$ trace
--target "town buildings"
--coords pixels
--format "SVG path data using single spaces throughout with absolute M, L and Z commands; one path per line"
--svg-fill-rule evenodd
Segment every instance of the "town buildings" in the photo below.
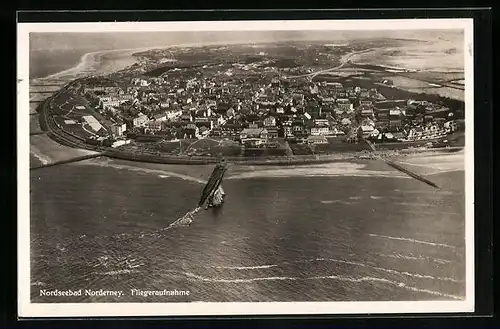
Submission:
M 199 75 L 194 68 L 171 69 L 159 77 L 136 76 L 130 78 L 128 82 L 122 82 L 122 86 L 92 85 L 84 87 L 84 94 L 94 100 L 103 116 L 115 123 L 111 126 L 112 134 L 119 137 L 131 131 L 141 134 L 162 135 L 166 138 L 202 138 L 209 137 L 230 139 L 252 147 L 261 146 L 279 138 L 302 141 L 313 144 L 322 144 L 330 138 L 338 138 L 354 142 L 361 136 L 365 138 L 382 134 L 390 134 L 406 139 L 431 138 L 455 131 L 459 128 L 449 115 L 453 112 L 447 107 L 424 101 L 387 99 L 375 88 L 365 88 L 352 83 L 328 82 L 313 82 L 297 79 L 285 79 L 277 76 L 275 68 L 264 69 L 252 64 L 240 64 L 225 68 L 212 69 L 212 74 Z M 97 120 L 87 119 L 87 124 L 94 130 L 99 129 Z
M 115 136 L 123 136 L 126 130 L 126 123 L 116 123 L 111 126 L 112 134 Z

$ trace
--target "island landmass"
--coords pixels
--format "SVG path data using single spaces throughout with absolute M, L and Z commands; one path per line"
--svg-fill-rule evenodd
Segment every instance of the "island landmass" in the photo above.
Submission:
M 175 164 L 207 164 L 216 162 L 221 155 L 231 162 L 246 164 L 301 164 L 336 161 L 348 158 L 368 158 L 385 154 L 408 154 L 438 150 L 456 151 L 464 148 L 465 136 L 464 72 L 447 68 L 442 71 L 410 68 L 391 64 L 387 57 L 403 56 L 408 40 L 382 38 L 337 44 L 321 42 L 294 42 L 242 45 L 158 48 L 132 53 L 136 63 L 108 74 L 84 76 L 74 79 L 37 105 L 39 134 L 46 134 L 59 144 L 91 151 L 78 157 L 85 159 L 100 156 L 136 161 Z M 377 145 L 377 152 L 372 152 L 366 144 L 365 139 Z M 446 54 L 455 54 L 451 49 Z

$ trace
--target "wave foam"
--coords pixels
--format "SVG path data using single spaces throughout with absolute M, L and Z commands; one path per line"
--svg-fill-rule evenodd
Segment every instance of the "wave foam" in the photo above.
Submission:
M 273 264 L 271 265 L 267 265 L 247 266 L 211 266 L 214 268 L 220 269 L 239 270 L 247 270 L 264 269 L 276 267 L 280 266 L 277 264 Z
M 44 165 L 48 164 L 48 163 L 52 162 L 52 159 L 45 154 L 42 153 L 38 148 L 34 147 L 33 143 L 31 143 L 30 146 L 30 154 L 32 155 Z
M 322 262 L 330 262 L 339 263 L 358 266 L 372 269 L 396 275 L 400 275 L 420 279 L 426 279 L 459 283 L 463 281 L 448 277 L 438 277 L 425 274 L 416 273 L 385 268 L 354 261 L 350 261 L 332 258 L 314 258 L 316 259 L 293 261 L 295 262 L 285 262 L 277 264 L 268 264 L 249 266 L 208 266 L 210 267 L 219 269 L 242 270 L 246 270 L 265 269 L 303 263 Z M 401 255 L 402 258 L 406 256 Z
M 45 283 L 40 281 L 35 281 L 37 282 L 33 282 L 32 281 L 31 286 L 46 286 L 46 285 Z
M 380 256 L 388 258 L 391 258 L 415 261 L 430 261 L 435 262 L 440 264 L 444 264 L 451 263 L 451 261 L 449 260 L 438 258 L 429 257 L 419 256 L 406 255 L 398 253 L 393 253 L 395 254 L 377 254 Z
M 369 234 L 369 236 L 374 237 L 383 238 L 393 240 L 405 241 L 414 243 L 430 245 L 435 246 L 449 248 L 454 249 L 457 247 L 451 245 L 440 243 L 419 240 L 408 238 L 398 237 L 394 237 L 382 235 L 374 234 Z
M 387 284 L 406 289 L 411 291 L 427 293 L 432 295 L 460 300 L 464 298 L 458 296 L 437 291 L 409 286 L 402 282 L 395 281 L 382 278 L 367 276 L 357 278 L 353 277 L 338 275 L 310 276 L 312 277 L 299 277 L 279 276 L 265 277 L 247 278 L 243 279 L 239 278 L 237 279 L 217 278 L 201 276 L 190 272 L 183 273 L 188 279 L 200 281 L 220 283 L 250 283 L 262 281 L 295 281 L 318 280 L 326 280 L 326 279 L 357 283 L 366 282 L 375 282 Z
M 323 204 L 342 204 L 351 205 L 354 203 L 352 202 L 345 201 L 339 200 L 324 200 L 320 202 Z
M 121 270 L 116 270 L 105 272 L 100 272 L 96 274 L 101 275 L 108 275 L 112 276 L 117 275 L 132 274 L 139 273 L 139 271 L 138 270 L 124 269 L 119 269 Z
M 347 261 L 336 259 L 331 258 L 327 259 L 318 258 L 317 261 L 330 261 L 334 262 L 341 263 L 363 267 L 366 267 L 384 272 L 393 274 L 400 275 L 417 278 L 422 279 L 427 279 L 443 281 L 456 282 L 460 282 L 462 281 L 447 277 L 436 277 L 429 275 L 422 274 L 409 272 L 405 271 L 396 271 L 398 270 L 384 268 L 370 265 L 358 262 L 351 261 Z
M 114 168 L 121 170 L 129 170 L 129 171 L 145 173 L 158 175 L 159 177 L 164 178 L 172 177 L 179 178 L 184 180 L 198 183 L 202 184 L 206 184 L 207 181 L 194 177 L 169 171 L 158 169 L 144 168 L 142 167 L 123 164 L 112 163 L 109 161 L 104 161 L 100 159 L 96 161 L 89 160 L 80 162 L 80 164 L 85 165 L 91 165 Z

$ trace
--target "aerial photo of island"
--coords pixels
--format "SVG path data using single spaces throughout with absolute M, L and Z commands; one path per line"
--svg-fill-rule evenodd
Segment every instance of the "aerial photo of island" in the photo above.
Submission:
M 30 294 L 32 303 L 157 302 L 449 301 L 465 299 L 465 107 L 464 34 L 462 30 L 426 30 L 376 31 L 279 31 L 30 33 Z M 218 182 L 222 197 L 204 208 L 199 196 L 220 162 L 225 161 L 223 175 Z M 172 225 L 188 215 L 187 225 Z

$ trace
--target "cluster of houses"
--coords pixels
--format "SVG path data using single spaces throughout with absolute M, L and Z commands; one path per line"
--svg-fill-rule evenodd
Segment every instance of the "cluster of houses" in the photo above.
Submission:
M 292 141 L 319 144 L 327 143 L 330 137 L 344 138 L 351 142 L 356 142 L 360 135 L 377 139 L 386 138 L 404 141 L 438 137 L 457 129 L 453 119 L 453 112 L 448 108 L 423 101 L 409 100 L 388 100 L 374 88 L 369 89 L 356 86 L 345 86 L 339 82 L 307 82 L 262 74 L 240 77 L 224 74 L 201 78 L 196 72 L 187 76 L 179 75 L 173 70 L 159 77 L 135 77 L 120 86 L 85 86 L 84 94 L 94 101 L 97 109 L 109 122 L 113 136 L 119 138 L 131 132 L 140 134 L 163 135 L 165 139 L 216 137 L 231 139 L 253 147 L 260 147 L 278 138 L 285 138 Z

